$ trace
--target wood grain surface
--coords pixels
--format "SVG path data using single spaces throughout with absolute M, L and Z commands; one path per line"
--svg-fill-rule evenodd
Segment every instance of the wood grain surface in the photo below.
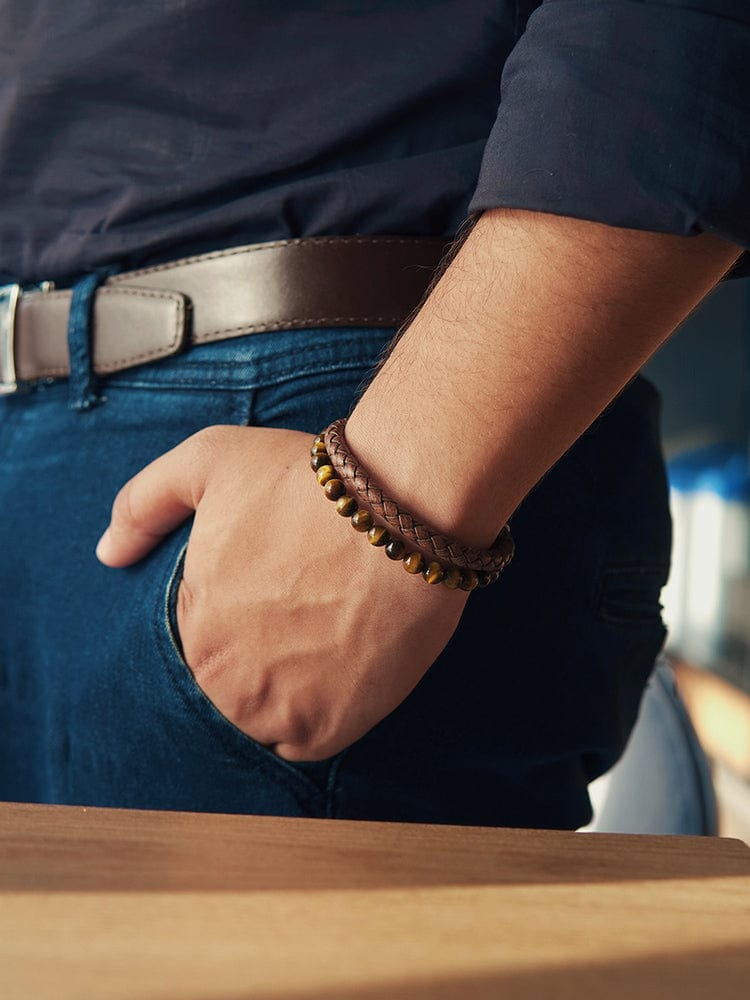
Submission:
M 750 996 L 750 851 L 740 842 L 719 839 L 602 835 L 535 831 L 269 818 L 0 804 L 0 997 L 4 1000 L 89 1000 L 246 1000 L 348 998 L 606 998 L 743 998 Z

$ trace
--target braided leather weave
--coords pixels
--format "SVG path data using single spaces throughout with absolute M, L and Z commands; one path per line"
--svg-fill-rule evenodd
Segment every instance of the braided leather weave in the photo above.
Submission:
M 514 544 L 507 523 L 503 528 L 492 546 L 487 549 L 476 549 L 443 535 L 417 520 L 408 512 L 399 508 L 396 502 L 384 494 L 381 488 L 375 484 L 362 464 L 348 449 L 344 433 L 346 418 L 342 418 L 331 424 L 323 434 L 329 458 L 338 478 L 354 493 L 358 501 L 425 552 L 430 552 L 439 560 L 452 564 L 460 568 L 489 573 L 502 571 L 511 560 L 514 552 Z

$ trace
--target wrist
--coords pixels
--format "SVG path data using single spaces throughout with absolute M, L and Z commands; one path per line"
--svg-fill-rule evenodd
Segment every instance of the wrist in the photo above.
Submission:
M 417 519 L 465 545 L 482 548 L 492 545 L 507 522 L 514 505 L 498 496 L 498 492 L 486 479 L 478 484 L 473 467 L 463 466 L 461 442 L 434 431 L 422 414 L 414 411 L 392 423 L 374 415 L 371 406 L 364 401 L 353 412 L 346 425 L 346 439 L 351 450 L 369 471 L 383 491 Z
M 504 526 L 495 542 L 487 547 L 468 546 L 457 538 L 437 529 L 405 508 L 375 480 L 360 458 L 351 451 L 345 436 L 346 419 L 338 419 L 313 443 L 311 464 L 326 492 L 332 491 L 330 498 L 335 500 L 340 513 L 351 518 L 353 526 L 360 531 L 367 531 L 369 540 L 376 545 L 386 544 L 386 554 L 395 559 L 403 558 L 405 567 L 411 573 L 422 572 L 428 583 L 444 583 L 450 589 L 460 588 L 468 590 L 494 582 L 512 558 L 514 548 L 508 525 Z

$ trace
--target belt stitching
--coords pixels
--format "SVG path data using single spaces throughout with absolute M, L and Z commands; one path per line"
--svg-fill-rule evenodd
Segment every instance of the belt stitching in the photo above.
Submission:
M 117 275 L 97 292 L 107 296 L 122 295 L 174 301 L 177 308 L 174 334 L 167 347 L 170 351 L 178 341 L 184 324 L 185 296 L 166 290 L 129 288 L 119 284 L 150 274 L 165 272 L 191 264 L 289 246 L 326 245 L 335 248 L 340 245 L 418 245 L 417 238 L 383 237 L 311 237 L 278 241 L 197 255 Z M 271 323 L 232 327 L 209 331 L 190 340 L 197 344 L 209 342 L 224 335 L 304 328 L 313 324 L 374 322 L 389 326 L 396 326 L 402 318 L 391 316 L 360 316 L 353 317 L 345 316 L 282 319 Z M 164 347 L 134 355 L 97 367 L 100 372 L 119 371 L 122 365 L 134 362 L 146 362 L 151 358 L 165 355 Z M 41 371 L 37 378 L 64 376 L 68 371 L 64 368 L 54 368 Z M 70 294 L 69 289 L 44 293 L 50 298 L 67 298 Z
M 401 318 L 392 316 L 364 316 L 360 315 L 352 317 L 345 316 L 331 317 L 322 317 L 318 316 L 298 319 L 283 319 L 263 324 L 244 325 L 211 331 L 191 338 L 191 342 L 197 344 L 212 340 L 226 334 L 252 333 L 276 330 L 304 328 L 311 326 L 323 326 L 331 323 L 336 324 L 381 323 L 385 326 L 394 326 L 401 322 Z
M 421 238 L 381 237 L 311 237 L 276 241 L 228 250 L 216 251 L 189 257 L 133 271 L 124 272 L 109 279 L 108 286 L 112 287 L 131 278 L 166 271 L 190 264 L 216 259 L 248 254 L 287 246 L 318 245 L 328 245 L 334 248 L 342 244 L 365 245 L 418 245 Z M 438 242 L 440 238 L 433 238 L 433 242 Z
M 124 288 L 112 288 L 102 287 L 97 293 L 109 296 L 125 296 L 172 301 L 176 305 L 174 331 L 166 346 L 121 358 L 114 362 L 96 366 L 97 371 L 104 373 L 112 371 L 119 371 L 121 366 L 134 362 L 146 362 L 151 358 L 164 356 L 173 349 L 180 339 L 185 320 L 185 297 L 180 293 L 159 290 Z M 44 368 L 35 378 L 63 377 L 68 374 L 67 368 Z M 44 293 L 46 297 L 67 298 L 71 292 L 64 290 Z

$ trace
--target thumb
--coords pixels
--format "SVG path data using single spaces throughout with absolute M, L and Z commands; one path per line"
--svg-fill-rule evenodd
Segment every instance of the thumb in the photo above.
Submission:
M 114 499 L 110 523 L 100 539 L 96 549 L 97 559 L 111 567 L 123 567 L 138 561 L 150 551 L 169 533 L 194 512 L 203 494 L 208 464 L 203 459 L 195 435 L 150 463 L 125 484 Z

